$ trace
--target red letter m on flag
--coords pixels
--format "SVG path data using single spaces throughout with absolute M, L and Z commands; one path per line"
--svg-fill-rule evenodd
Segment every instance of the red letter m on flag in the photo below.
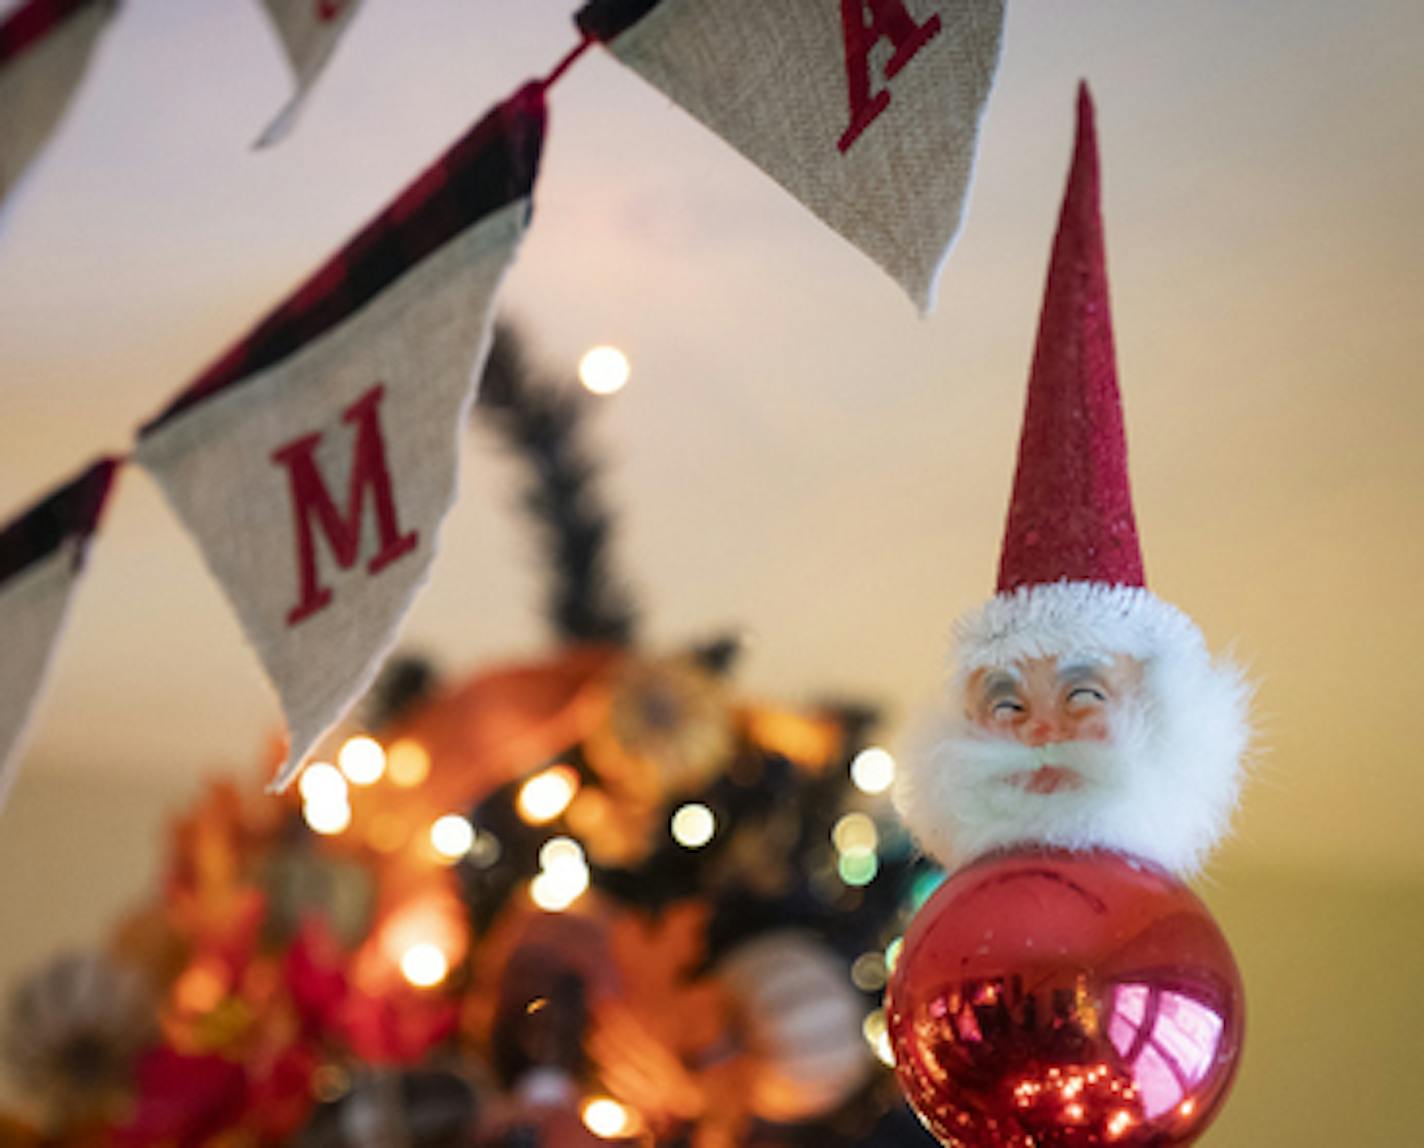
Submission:
M 321 431 L 298 438 L 273 453 L 272 461 L 287 468 L 294 508 L 300 587 L 299 600 L 287 615 L 287 624 L 292 627 L 329 605 L 333 591 L 320 583 L 316 563 L 314 525 L 322 531 L 340 568 L 349 569 L 357 560 L 361 535 L 362 515 L 371 494 L 380 546 L 367 565 L 367 571 L 374 575 L 417 546 L 418 532 L 400 534 L 378 414 L 384 388 L 376 385 L 342 413 L 342 421 L 356 427 L 353 460 L 347 487 L 344 514 L 337 508 L 315 463 L 314 452 L 322 437 Z
M 846 153 L 863 131 L 890 105 L 889 90 L 881 89 L 872 96 L 869 55 L 881 38 L 890 38 L 894 50 L 885 67 L 885 79 L 893 78 L 941 28 L 939 16 L 934 15 L 918 26 L 907 11 L 902 0 L 841 0 L 845 63 L 850 109 L 850 123 L 838 141 L 839 152 Z

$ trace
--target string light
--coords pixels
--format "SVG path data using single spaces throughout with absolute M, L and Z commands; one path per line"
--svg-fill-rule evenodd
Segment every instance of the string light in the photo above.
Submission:
M 466 818 L 456 813 L 442 815 L 433 823 L 430 830 L 430 840 L 436 852 L 446 859 L 456 860 L 466 855 L 473 846 L 475 838 L 475 829 Z
M 553 820 L 565 811 L 578 790 L 579 783 L 576 771 L 565 765 L 557 765 L 541 772 L 524 783 L 519 792 L 516 803 L 520 817 L 530 824 L 543 824 Z
M 845 814 L 837 821 L 832 831 L 832 840 L 838 852 L 846 854 L 873 851 L 878 843 L 878 833 L 872 819 L 866 814 L 859 812 Z
M 887 978 L 886 958 L 881 953 L 872 951 L 861 954 L 853 963 L 851 969 L 851 979 L 855 987 L 865 992 L 876 992 L 884 988 Z
M 449 963 L 444 953 L 436 945 L 424 942 L 413 945 L 405 951 L 400 960 L 400 971 L 408 982 L 417 987 L 424 988 L 434 987 L 445 979 L 449 971 Z
M 590 875 L 582 846 L 574 838 L 559 836 L 546 841 L 539 851 L 541 871 L 532 881 L 529 888 L 531 898 L 538 907 L 550 912 L 560 912 L 572 905 L 590 885 Z
M 671 835 L 678 844 L 688 849 L 698 849 L 711 842 L 716 830 L 716 819 L 711 809 L 704 804 L 696 803 L 687 803 L 678 808 L 671 819 L 670 825 Z
M 586 1128 L 601 1139 L 612 1139 L 624 1137 L 634 1131 L 637 1123 L 633 1112 L 628 1107 L 609 1097 L 596 1097 L 588 1100 L 582 1107 L 581 1118 Z
M 419 785 L 428 777 L 431 765 L 429 754 L 421 744 L 411 739 L 399 739 L 391 745 L 387 753 L 387 770 L 390 781 L 397 787 L 412 788 Z
M 363 735 L 349 738 L 342 747 L 338 755 L 338 760 L 341 770 L 353 785 L 368 786 L 379 780 L 386 770 L 386 754 L 381 745 L 372 738 Z
M 610 395 L 622 389 L 630 377 L 631 369 L 627 357 L 617 348 L 606 345 L 592 347 L 581 358 L 578 369 L 580 381 L 590 392 L 600 395 Z
M 878 872 L 878 861 L 875 853 L 858 851 L 840 855 L 837 868 L 840 878 L 847 886 L 862 887 L 873 881 Z
M 345 803 L 348 796 L 348 786 L 345 778 L 335 766 L 327 762 L 316 761 L 309 764 L 301 773 L 298 783 L 298 791 L 305 801 L 313 803 L 336 802 Z
M 574 866 L 586 869 L 584 851 L 577 841 L 567 836 L 551 838 L 540 848 L 539 861 L 542 870 L 551 871 L 564 866 Z
M 856 755 L 851 764 L 850 771 L 853 784 L 861 791 L 868 794 L 879 794 L 885 792 L 893 783 L 896 770 L 896 764 L 892 756 L 881 747 L 868 747 Z
M 330 800 L 306 801 L 303 806 L 303 817 L 310 829 L 315 833 L 326 836 L 333 836 L 342 833 L 351 825 L 352 813 L 349 803 L 343 798 Z
M 498 839 L 488 830 L 476 830 L 473 842 L 467 854 L 468 860 L 478 868 L 487 869 L 497 862 L 503 850 Z

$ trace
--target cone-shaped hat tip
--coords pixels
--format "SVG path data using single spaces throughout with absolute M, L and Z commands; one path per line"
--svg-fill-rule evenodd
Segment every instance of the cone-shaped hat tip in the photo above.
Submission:
M 1077 136 L 1051 260 L 1029 386 L 1015 481 L 997 584 L 1000 591 L 1064 580 L 1135 586 L 1145 585 L 1128 480 L 1126 443 L 1115 366 L 1101 210 L 1093 102 L 1085 84 L 1080 84 L 1077 102 Z

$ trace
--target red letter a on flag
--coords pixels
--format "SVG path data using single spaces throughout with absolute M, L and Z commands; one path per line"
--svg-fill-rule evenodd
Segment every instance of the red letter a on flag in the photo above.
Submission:
M 841 7 L 846 71 L 850 108 L 850 123 L 838 142 L 839 151 L 845 154 L 864 130 L 883 112 L 890 102 L 890 93 L 883 89 L 871 96 L 869 55 L 881 37 L 890 37 L 894 51 L 885 68 L 885 79 L 893 78 L 941 28 L 939 16 L 934 14 L 923 25 L 917 25 L 907 11 L 902 0 L 841 0 Z
M 300 574 L 300 598 L 287 616 L 287 624 L 292 627 L 327 606 L 332 601 L 332 589 L 319 584 L 312 522 L 320 526 L 341 569 L 349 569 L 356 561 L 360 544 L 362 515 L 368 489 L 373 494 L 380 547 L 366 568 L 373 575 L 416 547 L 419 538 L 416 530 L 400 535 L 377 409 L 385 389 L 377 384 L 343 413 L 342 420 L 356 427 L 353 462 L 348 483 L 344 516 L 339 512 L 317 468 L 313 454 L 322 436 L 321 431 L 304 436 L 273 452 L 272 461 L 287 467 L 296 523 L 297 556 Z

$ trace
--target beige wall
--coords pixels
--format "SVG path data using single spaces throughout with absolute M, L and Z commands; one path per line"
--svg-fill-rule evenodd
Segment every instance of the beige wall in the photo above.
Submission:
M 1247 1056 L 1231 1102 L 1204 1144 L 1212 1148 L 1347 1148 L 1417 1143 L 1418 1072 L 1424 1065 L 1424 995 L 1417 982 L 1424 965 L 1424 881 L 1356 883 L 1318 873 L 1221 869 L 1203 891 L 1234 945 L 1248 986 Z M 181 808 L 187 796 L 174 790 L 45 771 L 41 766 L 22 776 L 0 820 L 0 984 L 62 946 L 90 942 L 152 881 L 166 843 L 164 807 Z

